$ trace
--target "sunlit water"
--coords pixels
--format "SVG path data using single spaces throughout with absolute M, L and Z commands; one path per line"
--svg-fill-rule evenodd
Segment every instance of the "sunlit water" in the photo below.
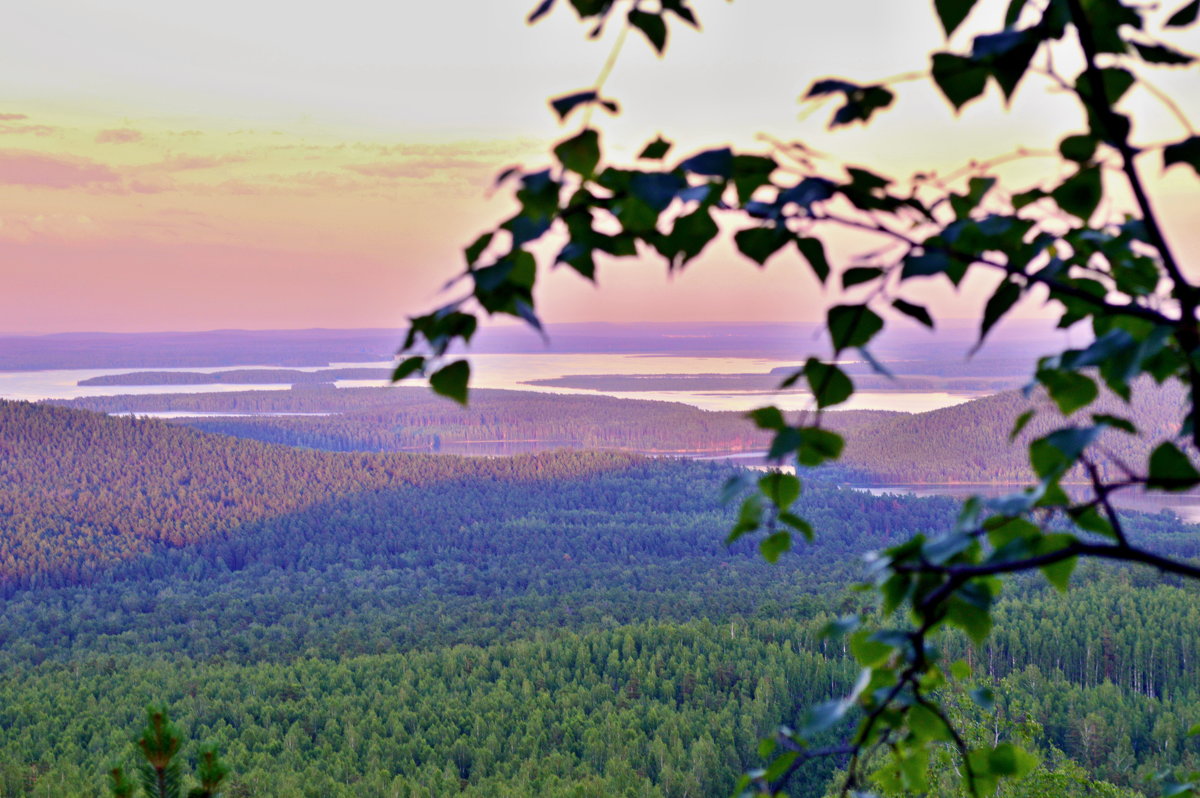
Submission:
M 472 366 L 472 386 L 478 389 L 504 389 L 568 395 L 605 395 L 619 398 L 679 402 L 706 410 L 744 411 L 772 403 L 788 411 L 811 408 L 811 397 L 804 393 L 775 394 L 768 391 L 600 391 L 565 387 L 528 385 L 529 381 L 559 378 L 570 375 L 726 374 L 765 373 L 776 367 L 795 365 L 793 361 L 758 358 L 655 356 L 628 354 L 477 354 L 468 356 Z M 93 396 L 199 393 L 290 389 L 288 384 L 237 384 L 142 386 L 81 386 L 76 383 L 93 377 L 129 373 L 136 371 L 215 372 L 279 367 L 267 366 L 218 367 L 81 369 L 22 372 L 0 372 L 0 398 L 29 400 L 64 399 Z M 913 391 L 861 391 L 839 408 L 920 412 L 946 407 L 976 398 L 981 394 Z M 302 367 L 293 370 L 311 372 L 326 368 L 363 367 L 389 367 L 389 362 L 332 363 L 327 367 Z M 337 380 L 338 388 L 387 386 L 387 381 L 363 380 Z

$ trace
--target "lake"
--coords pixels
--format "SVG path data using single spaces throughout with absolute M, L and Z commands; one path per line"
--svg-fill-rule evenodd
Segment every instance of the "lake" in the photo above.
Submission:
M 805 393 L 774 394 L 766 391 L 604 391 L 528 385 L 526 381 L 578 375 L 609 374 L 713 374 L 768 373 L 772 368 L 795 365 L 789 359 L 572 353 L 568 354 L 473 354 L 468 357 L 472 365 L 473 388 L 519 390 L 553 394 L 604 395 L 620 398 L 680 402 L 706 410 L 745 411 L 773 403 L 785 410 L 809 409 L 812 399 Z M 0 372 L 0 398 L 28 400 L 56 399 L 133 394 L 197 393 L 289 389 L 287 384 L 130 386 L 78 386 L 79 380 L 143 370 L 138 368 Z M 984 394 L 931 391 L 861 391 L 838 409 L 895 410 L 909 412 L 922 412 L 963 403 Z M 273 367 L 268 365 L 170 368 L 152 370 L 208 373 Z M 391 366 L 389 362 L 341 362 L 322 367 L 307 367 L 294 370 L 311 372 L 327 368 Z M 337 387 L 379 387 L 387 382 L 368 380 L 336 380 Z

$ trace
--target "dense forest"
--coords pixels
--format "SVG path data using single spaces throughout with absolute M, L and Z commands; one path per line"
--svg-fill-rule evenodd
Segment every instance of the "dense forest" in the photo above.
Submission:
M 477 390 L 469 409 L 450 405 L 417 388 L 334 388 L 330 386 L 299 386 L 291 390 L 196 394 L 138 395 L 74 399 L 61 404 L 106 412 L 287 413 L 325 413 L 330 415 L 183 419 L 179 422 L 206 431 L 276 443 L 337 451 L 430 451 L 475 454 L 507 454 L 561 447 L 622 450 L 651 454 L 698 455 L 763 451 L 768 439 L 740 413 L 702 411 L 685 404 L 584 396 L 566 396 L 510 391 Z M 1056 408 L 1043 397 L 1008 391 L 942 409 L 913 414 L 879 411 L 832 411 L 825 414 L 826 423 L 846 436 L 847 446 L 837 465 L 845 479 L 870 484 L 1018 483 L 1029 479 L 1027 443 L 1063 420 Z M 1100 470 L 1106 474 L 1119 462 L 1142 468 L 1152 442 L 1179 432 L 1183 399 L 1178 386 L 1143 386 L 1130 406 L 1113 395 L 1104 395 L 1092 411 L 1130 418 L 1143 434 L 1135 437 L 1114 429 L 1103 433 L 1103 448 L 1110 456 Z M 1014 442 L 1006 434 L 1019 414 L 1033 407 L 1038 413 Z
M 819 635 L 827 622 L 859 605 L 845 585 L 862 575 L 861 554 L 917 532 L 934 534 L 954 518 L 953 501 L 865 494 L 813 479 L 800 507 L 821 534 L 771 567 L 749 541 L 723 546 L 731 511 L 715 499 L 731 468 L 725 464 L 565 451 L 509 458 L 350 454 L 302 450 L 198 432 L 154 420 L 118 418 L 50 406 L 3 403 L 1 495 L 7 584 L 0 643 L 0 796 L 98 796 L 104 762 L 124 751 L 142 705 L 165 700 L 193 738 L 219 741 L 235 771 L 228 796 L 528 795 L 691 797 L 727 793 L 738 773 L 756 763 L 755 738 L 844 686 L 853 669 L 844 649 Z M 983 650 L 949 639 L 947 657 L 967 659 L 1004 700 L 986 734 L 1034 734 L 1044 764 L 1030 780 L 1045 795 L 1122 795 L 1159 767 L 1198 761 L 1200 748 L 1183 734 L 1200 712 L 1196 589 L 1164 583 L 1149 571 L 1088 568 L 1076 575 L 1082 588 L 1065 597 L 1024 579 L 997 611 L 997 634 Z M 1200 555 L 1200 538 L 1171 516 L 1131 514 L 1130 535 L 1182 556 Z M 818 767 L 797 794 L 822 795 L 832 774 Z
M 300 386 L 291 390 L 167 395 L 136 395 L 75 399 L 60 404 L 112 413 L 141 413 L 161 411 L 209 413 L 328 413 L 324 416 L 209 418 L 186 419 L 187 425 L 206 431 L 276 443 L 337 451 L 423 451 L 507 454 L 564 447 L 619 450 L 669 454 L 723 453 L 762 450 L 768 439 L 738 412 L 706 412 L 684 404 L 616 399 L 603 396 L 567 396 L 514 391 L 474 390 L 470 406 L 465 408 L 440 400 L 424 388 L 334 388 L 330 386 Z

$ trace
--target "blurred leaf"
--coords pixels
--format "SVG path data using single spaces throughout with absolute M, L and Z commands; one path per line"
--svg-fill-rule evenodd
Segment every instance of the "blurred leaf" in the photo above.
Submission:
M 792 543 L 790 532 L 780 531 L 771 534 L 759 542 L 759 547 L 761 555 L 768 563 L 775 563 L 783 553 L 791 549 Z
M 1015 441 L 1024 428 L 1035 416 L 1037 410 L 1031 409 L 1020 414 L 1014 424 L 1009 436 L 1009 442 Z
M 947 38 L 951 36 L 968 15 L 977 0 L 934 0 L 935 10 L 942 25 Z
M 658 54 L 662 54 L 666 46 L 667 38 L 667 28 L 661 14 L 648 13 L 635 8 L 629 12 L 628 20 L 631 25 L 641 31 L 654 48 Z
M 672 144 L 660 137 L 647 144 L 639 155 L 639 159 L 659 160 L 663 158 L 671 148 Z
M 892 303 L 895 308 L 902 313 L 916 320 L 930 329 L 934 328 L 934 321 L 927 309 L 923 306 L 911 303 L 903 299 L 897 298 Z
M 857 285 L 873 281 L 883 276 L 884 272 L 882 269 L 875 267 L 855 267 L 847 269 L 842 273 L 841 277 L 843 289 L 847 289 Z
M 1159 43 L 1145 44 L 1133 42 L 1134 47 L 1143 60 L 1148 63 L 1175 66 L 1189 65 L 1195 61 L 1195 57 L 1173 49 Z
M 414 356 L 406 359 L 395 367 L 392 377 L 393 382 L 399 381 L 411 375 L 420 371 L 424 366 L 425 362 L 425 358 L 421 356 Z
M 786 427 L 786 423 L 780 410 L 777 407 L 771 406 L 751 410 L 747 415 L 755 424 L 758 428 L 763 429 L 779 430 Z
M 853 393 L 853 385 L 849 377 L 836 365 L 823 363 L 815 358 L 809 358 L 804 368 L 804 373 L 819 409 L 845 402 Z
M 617 113 L 617 106 L 614 101 L 601 99 L 595 90 L 589 90 L 559 97 L 551 100 L 551 106 L 562 122 L 572 110 L 582 104 L 598 103 L 613 113 Z
M 972 354 L 981 347 L 988 333 L 1011 309 L 1021 296 L 1022 292 L 1020 286 L 1010 281 L 1005 281 L 996 290 L 986 303 L 982 319 L 978 341 L 972 348 Z
M 1094 157 L 1098 142 L 1094 137 L 1086 134 L 1078 134 L 1066 137 L 1060 143 L 1059 148 L 1060 152 L 1065 159 L 1079 163 L 1087 163 Z
M 467 361 L 460 360 L 449 364 L 430 375 L 429 379 L 430 385 L 435 393 L 452 399 L 462 405 L 466 405 L 468 397 L 468 384 L 470 372 L 470 367 Z
M 1101 200 L 1103 191 L 1100 167 L 1087 166 L 1081 168 L 1073 175 L 1052 190 L 1051 195 L 1060 208 L 1086 222 L 1093 215 Z
M 801 491 L 801 484 L 799 478 L 793 475 L 777 471 L 773 471 L 760 478 L 758 483 L 761 493 L 765 496 L 779 509 L 786 509 L 799 498 Z
M 554 149 L 554 153 L 564 168 L 585 177 L 592 177 L 600 159 L 599 134 L 593 129 L 589 128 L 575 136 L 560 143 Z
M 861 305 L 838 305 L 830 308 L 827 314 L 827 327 L 835 350 L 840 351 L 848 348 L 865 346 L 884 326 L 883 320 L 867 306 Z
M 1169 17 L 1165 25 L 1167 27 L 1185 27 L 1194 23 L 1200 13 L 1200 0 L 1192 0 L 1181 7 Z
M 1163 157 L 1164 169 L 1178 163 L 1184 163 L 1190 165 L 1200 176 L 1200 136 L 1192 136 L 1186 140 L 1166 146 L 1163 151 Z
M 783 247 L 790 240 L 791 235 L 785 228 L 774 226 L 750 228 L 738 231 L 735 235 L 735 243 L 739 251 L 760 265 L 764 265 L 769 258 Z
M 988 68 L 967 57 L 948 53 L 937 53 L 932 56 L 932 77 L 947 100 L 959 111 L 968 102 L 983 94 L 989 74 Z
M 1077 372 L 1057 369 L 1044 369 L 1037 372 L 1037 379 L 1043 385 L 1064 416 L 1069 416 L 1077 410 L 1090 404 L 1098 397 L 1098 389 L 1095 381 L 1083 374 Z
M 1200 483 L 1200 474 L 1186 455 L 1170 442 L 1162 442 L 1151 454 L 1149 460 L 1149 473 L 1147 487 L 1171 491 L 1180 491 L 1189 489 Z
M 734 159 L 732 151 L 727 147 L 701 152 L 686 159 L 679 164 L 679 168 L 685 171 L 704 176 L 727 178 L 732 175 Z
M 805 259 L 820 282 L 824 283 L 830 272 L 830 267 L 825 254 L 824 247 L 819 239 L 807 237 L 795 237 L 796 248 Z

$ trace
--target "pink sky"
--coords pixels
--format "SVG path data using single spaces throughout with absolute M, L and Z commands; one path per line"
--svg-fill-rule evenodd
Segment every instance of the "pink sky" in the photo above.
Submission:
M 562 131 L 545 105 L 547 97 L 589 85 L 608 51 L 606 42 L 588 43 L 564 7 L 533 29 L 524 25 L 525 3 L 389 3 L 353 0 L 333 6 L 218 0 L 190 9 L 148 0 L 122 0 L 102 7 L 84 0 L 44 0 L 9 12 L 0 42 L 7 66 L 0 76 L 0 201 L 0 330 L 11 332 L 249 328 L 401 326 L 405 316 L 432 308 L 442 283 L 460 267 L 462 246 L 509 211 L 508 198 L 486 193 L 494 173 L 513 163 L 537 164 Z M 993 96 L 958 121 L 928 86 L 903 84 L 901 106 L 867 130 L 827 133 L 823 113 L 802 118 L 795 99 L 813 78 L 832 74 L 874 79 L 922 67 L 927 50 L 943 45 L 932 14 L 924 3 L 753 4 L 696 0 L 705 33 L 675 32 L 668 58 L 659 62 L 640 41 L 627 46 L 608 86 L 625 113 L 600 121 L 615 157 L 628 157 L 660 131 L 687 149 L 727 140 L 753 147 L 758 131 L 802 140 L 854 162 L 895 173 L 956 166 L 973 156 L 1006 153 L 1017 143 L 1044 148 L 1080 124 L 1061 115 L 1062 101 L 1031 81 L 1007 115 Z M 547 274 L 539 289 L 551 320 L 813 320 L 830 301 L 798 263 L 781 256 L 765 271 L 753 269 L 721 244 L 672 281 L 657 261 L 604 265 L 599 291 L 570 273 Z M 1200 244 L 1191 178 L 1178 169 L 1163 180 L 1151 169 L 1153 189 L 1185 251 Z M 940 287 L 925 297 L 948 316 L 968 316 L 979 303 L 982 286 L 959 297 Z M 1162 86 L 1184 100 L 1200 99 L 1193 71 L 1164 74 Z M 1180 135 L 1161 111 L 1144 102 L 1151 123 L 1168 138 Z M 839 238 L 832 249 L 843 258 L 861 245 Z

